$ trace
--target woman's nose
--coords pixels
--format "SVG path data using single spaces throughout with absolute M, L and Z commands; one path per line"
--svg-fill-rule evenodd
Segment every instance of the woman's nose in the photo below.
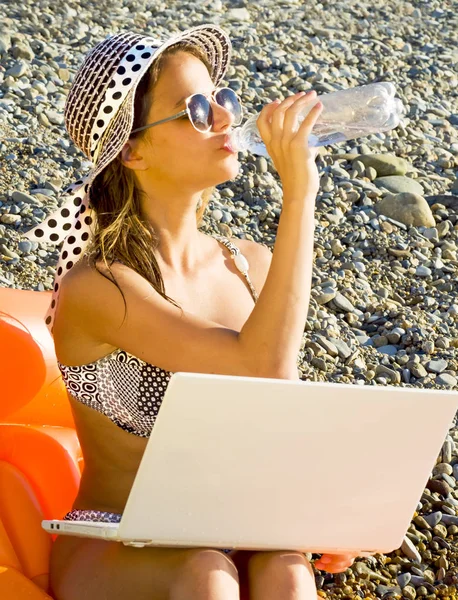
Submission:
M 227 129 L 233 125 L 235 118 L 232 112 L 214 101 L 212 104 L 213 112 L 213 125 L 212 127 L 213 131 L 223 131 Z

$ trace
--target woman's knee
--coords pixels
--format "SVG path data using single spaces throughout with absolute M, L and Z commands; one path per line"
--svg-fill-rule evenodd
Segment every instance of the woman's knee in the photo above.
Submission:
M 197 549 L 188 552 L 186 558 L 181 565 L 174 584 L 175 589 L 186 586 L 203 584 L 208 581 L 211 573 L 218 572 L 222 572 L 229 576 L 228 580 L 234 580 L 238 586 L 238 574 L 237 569 L 233 561 L 225 554 L 219 550 L 211 549 Z
M 250 579 L 262 576 L 267 577 L 280 583 L 284 586 L 293 588 L 306 577 L 307 579 L 311 579 L 313 583 L 315 579 L 313 570 L 311 565 L 303 553 L 293 551 L 277 551 L 273 552 L 258 552 L 251 557 L 248 564 L 248 572 Z

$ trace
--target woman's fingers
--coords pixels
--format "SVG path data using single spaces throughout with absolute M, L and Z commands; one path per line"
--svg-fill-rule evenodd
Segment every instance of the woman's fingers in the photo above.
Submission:
M 343 572 L 352 565 L 356 557 L 356 556 L 352 554 L 334 555 L 324 554 L 321 558 L 317 559 L 314 564 L 315 568 L 320 570 L 324 570 L 331 573 L 336 573 Z
M 269 144 L 272 139 L 288 143 L 303 126 L 308 124 L 310 131 L 313 126 L 316 115 L 312 109 L 303 122 L 300 127 L 296 127 L 296 122 L 298 115 L 305 107 L 309 103 L 316 100 L 317 96 L 316 91 L 312 90 L 306 93 L 302 92 L 292 95 L 281 101 L 277 100 L 264 106 L 257 120 L 257 126 L 264 142 Z
M 295 201 L 299 198 L 306 199 L 316 195 L 319 185 L 319 176 L 315 161 L 318 150 L 309 148 L 306 130 L 311 130 L 317 118 L 318 114 L 313 110 L 304 118 L 304 123 L 297 127 L 300 113 L 307 109 L 307 103 L 316 103 L 316 92 L 312 90 L 308 95 L 301 93 L 289 97 L 278 104 L 273 103 L 265 107 L 257 121 L 258 128 L 264 143 L 282 182 L 283 190 L 288 192 L 283 197 Z
M 285 133 L 284 138 L 288 143 L 300 129 L 303 123 L 298 126 L 297 121 L 298 117 L 306 108 L 306 107 L 316 101 L 317 95 L 313 89 L 312 91 L 301 97 L 286 111 L 283 123 L 283 129 Z M 305 117 L 303 122 L 310 122 L 310 112 Z
M 295 109 L 297 113 L 298 107 L 302 107 L 301 102 L 306 96 L 304 92 L 299 92 L 299 93 L 288 97 L 277 108 L 272 117 L 272 137 L 275 139 L 282 139 L 285 129 L 285 117 L 288 112 Z
M 284 123 L 285 113 L 290 107 L 294 106 L 297 101 L 309 95 L 304 92 L 300 92 L 286 98 L 283 101 L 277 100 L 264 106 L 260 113 L 257 122 L 258 129 L 264 142 L 270 143 L 273 136 L 281 137 L 284 127 Z
M 319 116 L 323 109 L 322 103 L 318 101 L 311 109 L 307 116 L 301 124 L 295 137 L 295 139 L 308 142 L 308 139 Z
M 282 101 L 276 100 L 273 102 L 265 105 L 261 111 L 258 118 L 256 122 L 258 129 L 264 142 L 269 144 L 272 136 L 271 131 L 272 126 L 271 121 L 274 113 Z

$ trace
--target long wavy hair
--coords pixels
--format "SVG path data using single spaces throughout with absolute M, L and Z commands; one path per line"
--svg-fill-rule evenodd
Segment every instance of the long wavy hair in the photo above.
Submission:
M 122 295 L 126 312 L 127 308 L 124 295 L 110 268 L 114 260 L 119 260 L 146 279 L 163 298 L 177 306 L 176 302 L 166 294 L 162 275 L 154 253 L 159 241 L 155 230 L 142 213 L 140 200 L 142 193 L 136 182 L 134 172 L 122 164 L 120 152 L 93 181 L 90 191 L 90 200 L 97 216 L 93 239 L 88 250 L 90 264 L 102 275 L 114 283 Z M 134 119 L 132 130 L 146 125 L 149 112 L 154 100 L 154 89 L 168 57 L 183 51 L 200 59 L 211 75 L 211 67 L 204 52 L 187 42 L 179 42 L 168 48 L 154 61 L 137 86 L 134 102 Z M 202 224 L 203 214 L 216 187 L 211 187 L 203 191 L 196 212 L 196 223 L 198 227 Z M 108 277 L 97 268 L 97 261 L 103 261 L 112 278 Z M 129 139 L 140 138 L 146 135 L 148 130 L 133 133 Z

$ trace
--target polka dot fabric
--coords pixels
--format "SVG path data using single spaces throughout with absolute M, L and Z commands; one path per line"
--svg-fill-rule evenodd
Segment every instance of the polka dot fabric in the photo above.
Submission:
M 118 513 L 115 513 L 104 511 L 85 509 L 74 509 L 66 514 L 63 518 L 63 520 L 72 521 L 87 521 L 91 522 L 112 523 L 120 523 L 122 515 Z
M 180 41 L 187 41 L 204 50 L 211 66 L 213 83 L 218 86 L 227 71 L 231 54 L 231 43 L 225 31 L 211 24 L 204 24 L 184 31 L 164 40 L 127 32 L 108 36 L 87 54 L 73 81 L 64 109 L 64 118 L 67 131 L 77 147 L 93 162 L 93 168 L 85 177 L 71 185 L 65 192 L 69 196 L 60 208 L 23 236 L 30 240 L 58 244 L 63 243 L 57 266 L 51 303 L 45 316 L 46 325 L 52 333 L 61 280 L 65 275 L 84 254 L 94 231 L 96 223 L 95 212 L 90 205 L 89 198 L 90 186 L 95 178 L 119 153 L 129 138 L 133 125 L 135 92 L 138 84 L 154 60 L 168 47 Z
M 121 349 L 118 349 L 94 362 L 78 366 L 70 366 L 57 363 L 67 390 L 76 400 L 105 415 L 118 426 L 130 433 L 143 437 L 149 437 L 160 409 L 164 395 L 171 377 L 172 373 L 161 368 L 150 364 Z M 232 258 L 241 255 L 239 248 L 226 238 L 219 236 L 214 237 L 230 250 Z M 256 303 L 258 297 L 246 270 L 242 273 Z
M 66 366 L 58 362 L 62 377 L 68 391 L 75 399 L 105 415 L 117 425 L 126 431 L 142 437 L 149 437 L 161 405 L 164 394 L 171 376 L 169 372 L 149 364 L 122 350 L 118 349 L 95 362 L 79 366 Z
M 62 520 L 71 521 L 95 522 L 106 523 L 121 523 L 122 514 L 104 511 L 87 509 L 73 509 L 64 516 Z M 231 549 L 221 549 L 221 551 L 227 554 L 233 551 Z

